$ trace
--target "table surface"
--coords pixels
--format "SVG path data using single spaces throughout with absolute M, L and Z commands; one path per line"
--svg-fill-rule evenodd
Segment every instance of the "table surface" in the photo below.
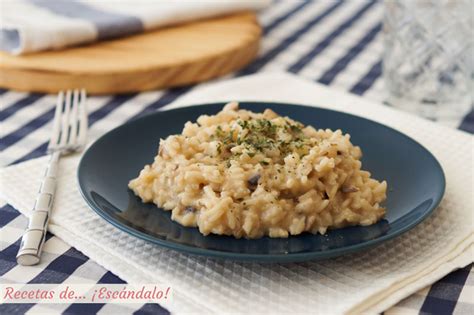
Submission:
M 382 75 L 382 29 L 383 7 L 380 2 L 354 1 L 343 2 L 323 1 L 278 1 L 258 14 L 264 30 L 264 34 L 259 55 L 254 62 L 242 70 L 227 77 L 240 76 L 265 71 L 287 71 L 318 82 L 380 102 L 384 102 L 385 96 Z M 41 265 L 25 268 L 16 264 L 15 256 L 19 246 L 21 236 L 27 224 L 27 219 L 11 206 L 0 200 L 0 282 L 27 283 L 55 283 L 72 282 L 123 283 L 125 282 L 55 236 L 48 234 L 44 249 L 43 259 Z M 31 94 L 0 90 L 1 151 L 0 166 L 7 166 L 44 155 L 50 133 L 55 103 L 55 95 Z M 385 312 L 391 314 L 437 313 L 442 314 L 472 314 L 474 309 L 474 272 L 471 265 L 448 275 L 431 286 L 423 289 Z M 130 119 L 158 110 L 196 87 L 191 86 L 161 91 L 115 96 L 91 97 L 88 102 L 90 114 L 90 137 L 94 138 Z M 0 314 L 17 314 L 42 312 L 50 314 L 71 313 L 94 313 L 98 312 L 126 314 L 170 313 L 157 304 L 128 305 L 110 304 L 0 304 Z M 474 134 L 474 110 L 457 120 L 438 119 L 440 123 Z

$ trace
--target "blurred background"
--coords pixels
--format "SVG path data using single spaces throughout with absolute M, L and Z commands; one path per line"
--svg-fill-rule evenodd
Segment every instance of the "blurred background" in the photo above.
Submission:
M 341 1 L 319 0 L 311 1 L 269 0 L 243 1 L 229 0 L 215 1 L 83 0 L 77 1 L 55 0 L 3 0 L 1 4 L 0 45 L 0 97 L 2 129 L 3 166 L 23 158 L 32 152 L 8 153 L 12 145 L 47 124 L 52 119 L 55 92 L 71 88 L 85 88 L 89 95 L 100 95 L 92 99 L 91 122 L 107 116 L 123 104 L 133 103 L 136 109 L 129 117 L 155 110 L 203 84 L 261 72 L 284 71 L 333 88 L 404 110 L 451 127 L 474 132 L 473 93 L 474 89 L 473 50 L 473 0 L 401 0 L 371 1 L 361 0 Z

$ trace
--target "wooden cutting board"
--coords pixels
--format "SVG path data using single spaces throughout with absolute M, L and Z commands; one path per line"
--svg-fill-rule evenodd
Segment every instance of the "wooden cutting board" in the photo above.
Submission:
M 50 51 L 22 56 L 13 56 L 0 52 L 0 87 L 18 90 L 54 93 L 71 88 L 85 88 L 89 94 L 108 94 L 134 92 L 190 84 L 220 76 L 239 69 L 253 60 L 257 53 L 261 31 L 254 13 L 241 13 L 234 15 L 200 21 L 162 29 L 125 38 L 57 51 Z

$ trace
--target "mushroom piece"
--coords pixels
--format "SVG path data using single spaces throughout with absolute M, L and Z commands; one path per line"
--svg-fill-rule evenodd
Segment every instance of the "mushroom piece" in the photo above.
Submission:
M 257 174 L 253 176 L 247 180 L 247 182 L 249 186 L 249 188 L 254 189 L 255 189 L 258 184 L 258 182 L 261 176 L 259 175 L 261 174 Z

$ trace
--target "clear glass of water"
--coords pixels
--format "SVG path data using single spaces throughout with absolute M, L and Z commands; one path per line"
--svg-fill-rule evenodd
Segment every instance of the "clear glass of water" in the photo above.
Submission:
M 385 85 L 388 91 L 388 103 L 394 106 L 423 116 L 430 119 L 441 120 L 458 119 L 472 109 L 474 88 L 474 34 L 473 21 L 474 1 L 470 0 L 385 0 L 384 34 L 385 48 L 383 66 Z

